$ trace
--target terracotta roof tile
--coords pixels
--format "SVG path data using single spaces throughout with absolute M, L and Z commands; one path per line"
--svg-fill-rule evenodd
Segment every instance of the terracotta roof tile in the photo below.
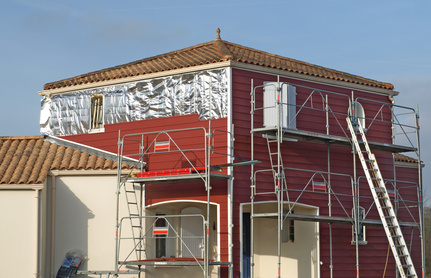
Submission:
M 82 152 L 80 156 L 78 164 L 77 169 L 85 169 L 86 165 L 87 166 L 89 155 L 87 152 Z
M 67 87 L 77 85 L 116 79 L 183 68 L 206 64 L 216 63 L 228 60 L 237 61 L 242 63 L 258 65 L 271 68 L 313 76 L 363 85 L 391 90 L 393 90 L 392 84 L 377 81 L 308 63 L 273 54 L 221 40 L 218 35 L 216 40 L 160 55 L 105 69 L 54 82 L 48 83 L 44 85 L 44 90 L 48 90 Z
M 56 170 L 60 169 L 61 164 L 66 148 L 65 146 L 58 146 L 57 150 L 54 157 L 53 162 L 51 166 L 51 170 Z
M 116 169 L 116 164 L 112 159 L 106 158 L 101 155 L 90 154 L 87 152 L 50 142 L 43 136 L 34 136 L 32 137 L 0 137 L 0 184 L 39 184 L 45 182 L 48 175 L 51 170 L 77 170 Z M 122 168 L 131 168 L 131 166 L 125 163 Z
M 98 158 L 97 156 L 93 154 L 94 155 L 92 155 L 88 157 L 88 161 L 86 166 L 84 166 L 85 168 L 83 169 L 96 169 L 96 163 Z
M 395 160 L 399 162 L 416 163 L 418 163 L 418 160 L 414 158 L 401 154 L 397 153 L 396 155 L 395 153 Z

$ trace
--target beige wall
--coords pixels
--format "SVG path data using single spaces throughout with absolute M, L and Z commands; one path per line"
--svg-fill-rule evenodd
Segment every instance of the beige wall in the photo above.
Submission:
M 89 171 L 85 171 L 86 175 L 80 175 L 79 170 L 72 175 L 64 175 L 65 171 L 61 171 L 48 179 L 46 187 L 40 195 L 41 199 L 35 198 L 38 196 L 35 190 L 0 190 L 0 218 L 3 226 L 0 239 L 1 260 L 0 277 L 34 277 L 37 270 L 38 221 L 42 232 L 39 247 L 39 255 L 42 277 L 55 277 L 67 252 L 74 249 L 82 250 L 87 257 L 79 270 L 100 270 L 111 271 L 115 269 L 116 196 L 117 184 L 116 175 L 88 175 Z M 202 277 L 202 271 L 199 266 L 179 267 L 163 267 L 149 267 L 149 275 L 141 274 L 141 277 L 174 277 L 179 273 L 184 274 L 188 277 Z M 211 235 L 211 257 L 215 259 L 217 244 L 217 230 Z M 180 208 L 190 206 L 205 207 L 201 204 L 184 202 L 180 204 L 171 204 L 176 208 L 171 213 L 178 213 Z M 132 248 L 132 241 L 123 242 L 120 257 L 124 258 Z M 121 197 L 120 217 L 128 215 L 126 203 L 122 192 Z M 130 236 L 130 222 L 125 222 L 123 236 Z M 218 267 L 211 267 L 212 277 L 218 277 Z M 218 215 L 217 206 L 213 205 L 211 209 L 211 215 Z M 137 275 L 123 275 L 120 277 L 137 277 Z M 137 259 L 133 253 L 129 260 Z M 218 221 L 214 220 L 214 225 L 218 227 Z M 100 277 L 97 275 L 91 275 L 87 277 Z M 157 211 L 155 206 L 152 213 Z
M 37 258 L 37 209 L 36 205 L 37 199 L 36 191 L 32 190 L 0 190 L 0 217 L 1 223 L 0 250 L 1 254 L 0 265 L 0 277 L 35 277 Z
M 54 273 L 57 272 L 61 264 L 66 253 L 73 249 L 80 249 L 85 253 L 88 259 L 82 264 L 80 270 L 115 270 L 115 263 L 116 199 L 117 180 L 115 175 L 109 176 L 95 175 L 97 176 L 57 176 L 55 182 L 55 211 L 54 262 Z M 123 206 L 122 211 L 126 212 L 125 202 L 122 202 Z
M 320 259 L 319 252 L 319 224 L 315 222 L 310 222 L 294 220 L 294 242 L 281 242 L 281 277 L 296 278 L 308 277 L 313 278 L 319 278 Z M 254 229 L 254 242 L 255 278 L 273 277 L 277 277 L 278 269 L 278 244 L 277 219 L 273 218 L 255 218 Z M 294 208 L 294 214 L 318 215 L 318 209 L 296 204 Z M 264 203 L 255 205 L 255 212 L 276 212 L 274 204 L 268 203 Z

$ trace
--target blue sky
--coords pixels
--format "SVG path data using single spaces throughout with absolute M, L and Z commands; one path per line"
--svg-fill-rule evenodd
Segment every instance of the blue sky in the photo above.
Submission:
M 100 0 L 3 0 L 0 12 L 0 31 L 3 37 L 0 49 L 2 92 L 0 127 L 0 136 L 39 135 L 39 122 L 40 97 L 37 92 L 43 90 L 43 84 L 100 69 L 125 63 L 179 49 L 215 39 L 217 27 L 221 28 L 222 39 L 268 52 L 378 80 L 392 83 L 400 94 L 396 99 L 397 103 L 413 107 L 419 104 L 421 116 L 421 140 L 422 160 L 428 165 L 431 160 L 431 147 L 428 139 L 431 135 L 431 110 L 427 107 L 431 100 L 431 1 L 358 1 L 342 0 L 254 1 L 164 1 L 124 0 L 120 1 Z M 424 173 L 424 185 L 431 183 L 431 173 L 426 166 Z M 431 196 L 431 188 L 426 192 Z

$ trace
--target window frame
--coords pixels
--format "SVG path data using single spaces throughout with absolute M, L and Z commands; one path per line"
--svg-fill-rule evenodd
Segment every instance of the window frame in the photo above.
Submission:
M 348 115 L 353 117 L 354 120 L 359 122 L 364 130 L 366 130 L 366 118 L 365 111 L 361 103 L 357 101 L 352 101 L 348 110 Z M 353 110 L 353 114 L 352 112 Z
M 104 110 L 105 98 L 103 94 L 97 93 L 96 94 L 92 94 L 90 97 L 90 107 L 89 128 L 89 133 L 99 132 L 103 132 L 104 130 Z

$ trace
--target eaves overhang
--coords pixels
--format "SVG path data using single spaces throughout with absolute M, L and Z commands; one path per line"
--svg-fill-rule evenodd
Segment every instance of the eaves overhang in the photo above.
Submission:
M 282 77 L 289 78 L 297 80 L 310 82 L 323 85 L 333 86 L 345 89 L 354 90 L 388 96 L 396 96 L 400 93 L 393 90 L 375 87 L 338 80 L 326 78 L 319 77 L 310 75 L 306 75 L 302 73 L 297 73 L 275 68 L 269 68 L 269 67 L 251 64 L 233 61 L 231 61 L 230 66 L 233 68 L 251 71 L 258 73 L 276 75 Z
M 181 74 L 213 69 L 229 67 L 236 69 L 246 70 L 258 73 L 274 75 L 282 77 L 289 78 L 301 81 L 305 81 L 323 85 L 333 86 L 345 89 L 361 91 L 393 97 L 398 95 L 400 93 L 393 90 L 369 86 L 365 85 L 319 77 L 292 72 L 280 69 L 271 68 L 264 66 L 250 64 L 231 60 L 230 60 L 220 62 L 170 70 L 142 75 L 109 80 L 99 82 L 82 84 L 78 85 L 47 90 L 39 91 L 39 95 L 48 97 L 59 94 L 97 88 L 147 80 L 157 78 Z
M 103 81 L 72 86 L 40 91 L 38 93 L 39 95 L 49 97 L 54 95 L 77 91 L 104 87 L 122 84 L 147 80 L 169 76 L 182 74 L 207 70 L 227 67 L 231 66 L 232 61 L 229 60 L 220 62 L 201 65 L 196 66 L 170 70 L 129 77 L 119 79 L 115 79 Z
M 39 183 L 41 184 L 0 184 L 0 190 L 40 190 L 44 189 L 45 185 L 44 183 Z

